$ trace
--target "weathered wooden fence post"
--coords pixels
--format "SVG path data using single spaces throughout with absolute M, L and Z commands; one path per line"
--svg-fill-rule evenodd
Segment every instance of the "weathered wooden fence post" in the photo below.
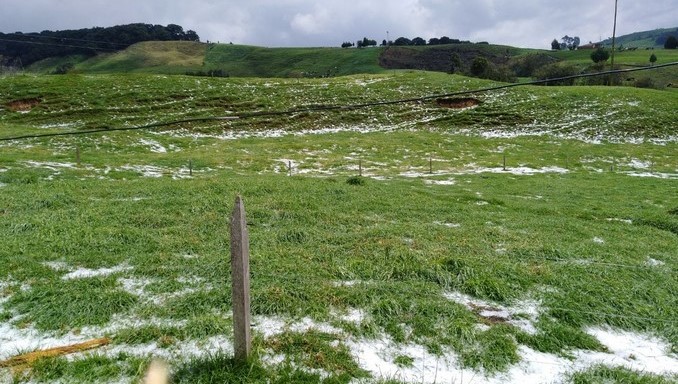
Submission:
M 430 157 L 429 160 L 429 174 L 433 174 L 432 157 Z
M 231 243 L 232 298 L 233 306 L 234 340 L 234 355 L 236 361 L 243 361 L 247 360 L 251 352 L 250 315 L 250 287 L 249 264 L 249 238 L 246 223 L 245 207 L 241 197 L 237 195 L 231 219 L 230 239 Z
M 81 165 L 81 159 L 80 146 L 78 145 L 76 145 L 76 163 L 78 167 Z
M 192 160 L 190 158 L 189 161 L 189 176 L 193 176 L 193 173 L 192 168 L 193 168 L 192 164 Z
M 288 164 L 289 176 L 292 176 L 292 161 L 290 160 L 288 160 Z
M 362 176 L 362 161 L 363 160 L 359 159 L 359 176 Z

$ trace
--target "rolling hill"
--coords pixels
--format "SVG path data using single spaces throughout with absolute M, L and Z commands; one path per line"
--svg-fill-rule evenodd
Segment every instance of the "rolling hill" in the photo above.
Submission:
M 663 45 L 667 37 L 671 35 L 678 37 L 678 27 L 673 28 L 658 29 L 647 31 L 638 32 L 626 35 L 620 36 L 616 38 L 616 43 L 618 46 L 644 48 L 663 48 Z M 604 46 L 611 46 L 612 42 L 611 37 L 601 42 Z
M 94 57 L 75 55 L 45 59 L 31 65 L 27 70 L 38 73 L 138 73 L 173 74 L 226 77 L 299 78 L 313 78 L 343 76 L 357 74 L 377 74 L 392 70 L 412 69 L 463 74 L 470 76 L 473 62 L 478 56 L 490 62 L 492 76 L 479 76 L 500 81 L 514 81 L 520 78 L 532 78 L 539 67 L 556 63 L 567 63 L 573 65 L 578 72 L 592 71 L 591 50 L 555 51 L 518 48 L 507 46 L 469 43 L 427 46 L 399 46 L 363 48 L 268 48 L 242 45 L 205 43 L 186 41 L 148 41 L 135 44 L 121 51 L 100 54 Z M 650 53 L 644 49 L 618 51 L 614 61 L 620 68 L 626 68 L 650 65 Z M 678 69 L 674 67 L 657 71 L 654 77 L 654 87 L 662 87 L 678 83 Z M 636 39 L 650 40 L 669 30 L 657 30 L 652 33 L 646 32 L 620 37 L 620 44 L 628 46 Z M 657 58 L 656 65 L 678 61 L 678 50 L 665 50 L 661 48 L 653 52 Z M 629 76 L 630 86 L 635 79 Z

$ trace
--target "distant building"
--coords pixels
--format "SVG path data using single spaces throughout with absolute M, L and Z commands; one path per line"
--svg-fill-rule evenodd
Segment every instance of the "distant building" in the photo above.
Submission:
M 588 44 L 582 45 L 577 48 L 580 50 L 585 49 L 583 50 L 589 49 L 591 50 L 601 48 L 604 46 L 600 43 L 590 43 Z

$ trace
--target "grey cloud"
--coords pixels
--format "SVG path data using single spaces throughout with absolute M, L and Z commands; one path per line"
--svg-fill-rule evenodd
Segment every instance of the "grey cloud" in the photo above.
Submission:
M 163 0 L 3 0 L 3 11 L 0 15 L 0 31 L 5 32 L 71 29 L 141 22 L 157 24 L 175 23 L 196 31 L 205 40 L 268 46 L 337 46 L 343 41 L 360 39 L 364 36 L 380 41 L 385 38 L 388 30 L 391 39 L 401 36 L 430 38 L 445 35 L 466 40 L 485 41 L 528 47 L 545 48 L 553 38 L 559 38 L 566 34 L 580 36 L 583 42 L 611 36 L 613 2 L 592 2 L 588 0 L 573 0 L 566 2 L 539 0 L 394 0 L 390 1 L 364 0 L 358 2 L 294 0 L 252 0 L 248 1 L 210 0 L 177 1 Z M 677 26 L 674 0 L 659 0 L 651 2 L 629 2 L 620 4 L 618 30 L 620 34 L 653 28 Z

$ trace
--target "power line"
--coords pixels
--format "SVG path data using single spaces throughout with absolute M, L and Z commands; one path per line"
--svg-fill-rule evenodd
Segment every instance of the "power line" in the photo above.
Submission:
M 653 70 L 674 66 L 678 65 L 678 61 L 649 67 L 614 70 L 595 73 L 588 73 L 533 81 L 521 83 L 514 83 L 491 87 L 411 98 L 343 105 L 337 105 L 301 108 L 276 111 L 250 112 L 237 113 L 229 116 L 210 116 L 156 123 L 140 126 L 113 128 L 105 128 L 80 131 L 28 135 L 0 138 L 0 141 L 5 141 L 29 139 L 64 136 L 92 134 L 107 132 L 141 130 L 193 122 L 218 121 L 289 115 L 303 113 L 359 109 L 373 107 L 425 101 L 441 98 L 489 92 L 499 90 L 532 85 L 546 84 L 552 82 L 617 74 Z

